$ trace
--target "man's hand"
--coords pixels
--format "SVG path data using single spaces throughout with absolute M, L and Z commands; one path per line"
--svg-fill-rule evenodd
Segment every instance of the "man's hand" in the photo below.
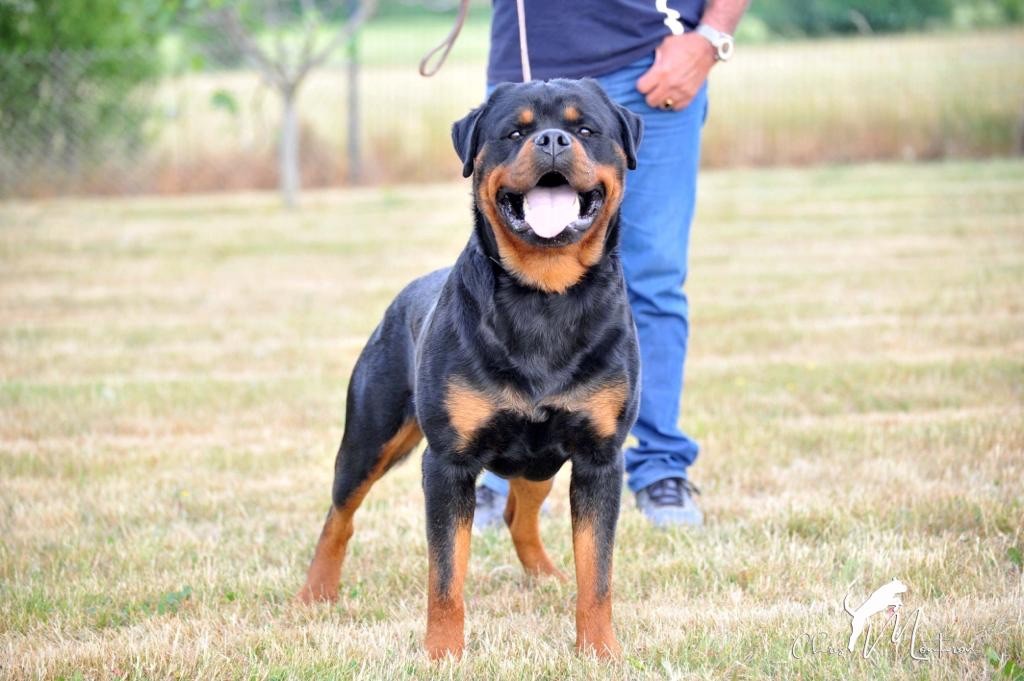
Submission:
M 688 32 L 681 35 L 671 35 L 665 38 L 656 51 L 654 64 L 636 83 L 637 90 L 644 95 L 649 106 L 660 109 L 670 108 L 678 111 L 688 105 L 704 83 L 711 68 L 715 63 L 715 49 L 708 40 L 693 32 Z

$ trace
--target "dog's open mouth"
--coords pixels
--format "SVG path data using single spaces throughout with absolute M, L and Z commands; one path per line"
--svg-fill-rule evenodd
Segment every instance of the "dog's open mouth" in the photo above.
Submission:
M 554 240 L 564 232 L 581 233 L 589 228 L 598 214 L 604 202 L 604 191 L 602 186 L 583 192 L 577 192 L 562 174 L 552 171 L 542 176 L 534 188 L 524 193 L 516 193 L 505 190 L 500 190 L 497 198 L 502 217 L 513 231 L 524 234 L 531 233 L 542 240 Z

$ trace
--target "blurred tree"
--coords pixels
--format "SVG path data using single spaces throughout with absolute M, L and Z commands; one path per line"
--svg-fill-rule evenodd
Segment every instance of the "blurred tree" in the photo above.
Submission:
M 127 150 L 138 141 L 146 114 L 145 106 L 130 97 L 135 88 L 160 74 L 161 62 L 156 45 L 178 10 L 178 3 L 170 0 L 61 0 L 0 0 L 0 153 L 21 158 L 29 157 L 73 166 L 109 153 L 113 144 Z
M 751 4 L 751 14 L 760 18 L 773 33 L 784 36 L 812 36 L 839 33 L 891 32 L 925 28 L 930 25 L 945 23 L 950 19 L 954 5 L 953 0 L 759 0 Z M 1000 0 L 1011 3 L 1017 0 Z
M 285 205 L 291 207 L 297 205 L 300 185 L 298 93 L 307 76 L 326 62 L 333 52 L 350 43 L 359 29 L 375 12 L 378 0 L 350 0 L 342 3 L 310 0 L 288 0 L 239 0 L 234 2 L 213 0 L 201 17 L 206 25 L 217 29 L 221 36 L 260 70 L 265 81 L 278 92 L 282 100 L 282 118 L 279 148 L 279 185 Z M 339 6 L 347 11 L 343 22 L 331 24 L 329 20 L 332 12 L 340 11 Z
M 1009 22 L 1018 23 L 1024 22 L 1024 0 L 999 0 L 998 3 L 1004 15 Z

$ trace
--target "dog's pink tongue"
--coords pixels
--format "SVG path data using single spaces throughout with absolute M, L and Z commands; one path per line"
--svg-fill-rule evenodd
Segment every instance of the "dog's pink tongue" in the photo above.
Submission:
M 566 184 L 556 187 L 537 187 L 524 194 L 524 218 L 534 233 L 543 238 L 551 238 L 559 234 L 571 223 L 579 217 L 579 204 L 578 195 L 574 189 Z

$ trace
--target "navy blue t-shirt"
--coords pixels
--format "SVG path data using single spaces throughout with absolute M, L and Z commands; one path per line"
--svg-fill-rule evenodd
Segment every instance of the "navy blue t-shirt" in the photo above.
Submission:
M 627 65 L 652 52 L 667 35 L 692 29 L 699 23 L 705 4 L 704 0 L 524 0 L 529 57 L 533 79 L 572 78 L 603 75 Z M 516 0 L 493 0 L 488 77 L 488 84 L 522 81 Z

